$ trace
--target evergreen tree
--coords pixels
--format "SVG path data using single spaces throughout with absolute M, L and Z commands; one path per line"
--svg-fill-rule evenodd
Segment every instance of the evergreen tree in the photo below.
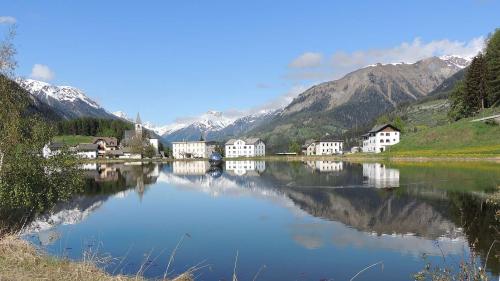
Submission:
M 487 93 L 486 66 L 484 58 L 482 54 L 478 54 L 472 61 L 466 74 L 465 81 L 465 92 L 466 94 L 465 98 L 466 112 L 467 116 L 463 116 L 465 117 L 470 116 L 487 107 L 486 100 L 488 95 Z
M 492 34 L 488 40 L 487 47 L 485 53 L 486 66 L 488 71 L 487 72 L 488 98 L 487 96 L 488 101 L 491 106 L 498 106 L 500 102 L 500 29 L 496 29 L 494 33 Z
M 289 149 L 288 147 L 289 152 L 293 152 L 294 153 L 300 154 L 301 150 L 301 148 L 300 144 L 299 144 L 295 141 L 294 141 L 289 144 Z
M 450 96 L 451 104 L 449 115 L 452 120 L 456 120 L 472 116 L 480 110 L 489 106 L 487 72 L 488 72 L 485 58 L 482 54 L 478 54 L 472 61 L 462 82 L 457 83 Z

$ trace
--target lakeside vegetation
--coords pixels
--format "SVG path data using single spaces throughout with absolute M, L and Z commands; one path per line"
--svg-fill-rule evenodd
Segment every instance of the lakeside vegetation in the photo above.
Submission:
M 100 281 L 144 281 L 146 279 L 139 275 L 134 276 L 116 275 L 110 275 L 96 265 L 109 262 L 109 258 L 104 258 L 89 254 L 82 262 L 76 262 L 58 258 L 47 255 L 38 250 L 28 242 L 22 240 L 17 236 L 10 236 L 0 239 L 0 280 L 77 280 Z M 190 271 L 171 279 L 162 279 L 173 281 L 191 281 L 195 279 Z

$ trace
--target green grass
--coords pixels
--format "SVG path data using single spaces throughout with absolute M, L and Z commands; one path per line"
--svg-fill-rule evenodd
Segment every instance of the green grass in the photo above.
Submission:
M 91 143 L 93 138 L 92 136 L 72 135 L 61 135 L 63 136 L 58 136 L 54 137 L 54 142 L 60 142 L 65 144 L 69 146 L 73 146 L 77 145 L 81 143 Z
M 384 156 L 423 157 L 432 157 L 436 156 L 453 157 L 471 157 L 500 156 L 500 126 L 497 124 L 493 124 L 481 122 L 470 122 L 473 118 L 469 118 L 453 123 L 424 129 L 415 133 L 403 134 L 400 143 L 391 147 L 387 152 L 383 153 Z

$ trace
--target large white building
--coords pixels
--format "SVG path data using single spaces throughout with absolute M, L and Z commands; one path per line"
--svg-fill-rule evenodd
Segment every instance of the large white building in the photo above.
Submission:
M 232 139 L 225 143 L 225 157 L 227 158 L 244 157 L 248 157 L 265 156 L 265 143 L 261 139 L 257 138 L 250 138 L 246 139 Z
M 324 139 L 316 141 L 310 141 L 306 143 L 303 147 L 303 153 L 306 155 L 328 155 L 343 154 L 343 141 L 328 137 L 324 138 Z
M 400 139 L 400 130 L 392 125 L 390 124 L 385 124 L 383 125 L 378 125 L 373 127 L 367 134 L 363 135 L 363 144 L 362 151 L 372 153 L 379 153 L 385 151 L 389 145 L 390 146 L 399 143 Z
M 182 159 L 203 158 L 208 158 L 215 150 L 215 143 L 211 142 L 203 141 L 182 141 L 180 142 L 172 142 L 172 151 L 174 159 Z

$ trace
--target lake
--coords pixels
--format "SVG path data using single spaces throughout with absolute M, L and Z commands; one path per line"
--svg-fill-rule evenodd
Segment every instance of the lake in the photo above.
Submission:
M 83 193 L 64 203 L 59 203 L 49 212 L 38 216 L 29 222 L 24 237 L 53 255 L 78 260 L 92 256 L 113 258 L 100 265 L 111 273 L 135 274 L 140 270 L 145 277 L 162 277 L 172 252 L 178 246 L 169 270 L 170 277 L 196 266 L 197 280 L 231 280 L 236 260 L 236 273 L 241 280 L 276 280 L 347 280 L 366 267 L 381 262 L 360 274 L 355 280 L 408 280 L 428 262 L 438 265 L 456 266 L 464 256 L 469 256 L 472 244 L 483 264 L 490 246 L 498 236 L 499 223 L 495 218 L 497 208 L 485 203 L 493 192 L 499 192 L 500 178 L 500 165 L 493 163 L 356 163 L 328 161 L 293 162 L 227 161 L 220 167 L 212 167 L 204 161 L 178 162 L 162 164 L 85 164 L 86 187 Z M 500 246 L 495 244 L 486 266 L 491 275 L 498 279 Z

